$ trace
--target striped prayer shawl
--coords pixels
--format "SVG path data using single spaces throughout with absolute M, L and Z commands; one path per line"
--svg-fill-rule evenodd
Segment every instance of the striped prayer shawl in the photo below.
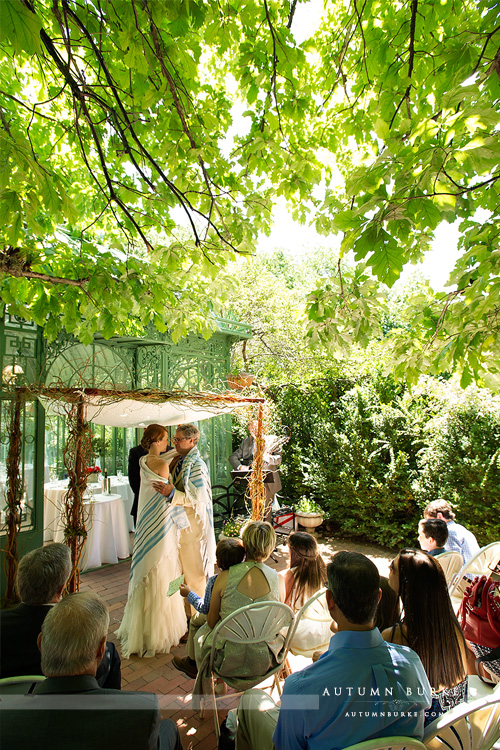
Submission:
M 203 536 L 201 552 L 205 576 L 210 577 L 213 573 L 215 558 L 215 541 L 212 498 L 210 480 L 208 468 L 203 460 L 197 447 L 195 445 L 184 458 L 181 469 L 180 481 L 175 482 L 179 490 L 184 491 L 191 503 L 197 517 L 202 524 Z
M 183 506 L 171 506 L 168 499 L 153 489 L 152 482 L 157 481 L 165 482 L 164 478 L 151 471 L 146 462 L 147 455 L 140 459 L 141 479 L 139 511 L 134 541 L 134 547 L 130 573 L 130 578 L 133 587 L 141 583 L 151 570 L 158 565 L 165 556 L 177 553 L 180 530 L 189 523 Z

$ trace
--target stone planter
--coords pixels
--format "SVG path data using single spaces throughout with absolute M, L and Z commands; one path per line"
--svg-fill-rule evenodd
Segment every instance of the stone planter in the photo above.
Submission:
M 324 518 L 324 513 L 320 512 L 304 512 L 296 511 L 295 514 L 299 524 L 303 527 L 309 529 L 315 528 L 320 526 L 323 522 Z

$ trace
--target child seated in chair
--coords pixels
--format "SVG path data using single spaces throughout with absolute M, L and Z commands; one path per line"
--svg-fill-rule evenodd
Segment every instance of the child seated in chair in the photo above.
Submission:
M 188 602 L 196 609 L 198 614 L 194 615 L 190 620 L 188 640 L 186 645 L 187 656 L 183 658 L 174 657 L 174 666 L 189 676 L 196 677 L 197 671 L 194 647 L 194 639 L 198 629 L 207 622 L 207 617 L 210 607 L 213 587 L 218 576 L 217 574 L 210 577 L 207 582 L 203 598 L 200 597 L 185 584 L 181 584 L 180 589 L 181 596 L 187 598 Z M 219 541 L 216 547 L 216 560 L 218 568 L 222 571 L 228 570 L 231 566 L 241 563 L 245 557 L 245 549 L 240 539 L 232 538 L 227 538 Z
M 273 551 L 276 541 L 276 535 L 270 523 L 258 521 L 249 521 L 242 530 L 242 539 L 246 554 L 246 560 L 220 573 L 215 582 L 212 592 L 211 602 L 206 624 L 193 633 L 196 667 L 201 671 L 192 695 L 203 693 L 202 679 L 207 662 L 212 646 L 212 632 L 217 623 L 243 606 L 256 602 L 279 601 L 279 584 L 278 573 L 263 563 Z M 277 632 L 275 639 L 265 643 L 245 644 L 228 642 L 222 642 L 218 649 L 214 666 L 225 682 L 239 688 L 254 685 L 259 681 L 257 676 L 265 674 L 277 664 L 284 644 L 284 637 Z M 174 665 L 189 676 L 195 676 L 192 664 L 187 671 L 184 660 L 174 659 Z

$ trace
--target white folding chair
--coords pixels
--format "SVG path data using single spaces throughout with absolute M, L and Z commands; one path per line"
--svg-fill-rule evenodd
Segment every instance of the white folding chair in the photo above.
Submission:
M 269 643 L 276 639 L 286 627 L 286 632 L 279 662 L 264 674 L 256 675 L 253 684 L 246 685 L 245 690 L 254 687 L 270 676 L 274 675 L 273 687 L 277 687 L 279 694 L 281 694 L 277 673 L 282 669 L 287 655 L 294 618 L 293 610 L 288 606 L 280 602 L 270 601 L 254 602 L 239 609 L 229 615 L 214 627 L 212 646 L 208 662 L 210 677 L 214 720 L 217 743 L 219 739 L 219 724 L 215 691 L 215 676 L 224 680 L 224 674 L 218 673 L 214 666 L 215 659 L 218 649 L 218 639 L 240 644 L 244 646 L 248 644 Z M 200 671 L 204 668 L 202 664 Z
M 458 591 L 466 575 L 484 575 L 489 576 L 491 573 L 491 567 L 500 557 L 500 542 L 494 542 L 482 548 L 466 563 L 462 567 L 457 575 L 455 580 L 449 587 L 449 591 L 455 611 L 457 611 L 463 597 Z
M 318 601 L 322 597 L 326 598 L 326 588 L 322 588 L 307 600 L 296 614 L 290 639 L 290 653 L 299 655 L 311 658 L 313 654 L 318 648 L 319 645 L 312 648 L 308 651 L 301 649 L 294 649 L 293 642 L 296 633 L 301 620 L 309 608 Z M 323 623 L 328 623 L 328 628 L 331 623 L 332 619 L 325 605 L 325 613 L 324 617 L 320 615 L 311 619 L 315 621 Z
M 495 690 L 492 695 L 485 698 L 481 698 L 471 703 L 463 703 L 450 710 L 428 725 L 424 732 L 424 744 L 427 750 L 490 750 L 500 737 L 500 695 Z
M 425 746 L 419 739 L 403 736 L 394 736 L 364 741 L 343 749 L 346 750 L 425 750 Z
M 446 581 L 449 587 L 452 583 L 454 578 L 459 572 L 463 565 L 463 559 L 461 553 L 454 551 L 448 551 L 434 557 L 434 559 L 438 561 L 442 568 L 445 575 Z

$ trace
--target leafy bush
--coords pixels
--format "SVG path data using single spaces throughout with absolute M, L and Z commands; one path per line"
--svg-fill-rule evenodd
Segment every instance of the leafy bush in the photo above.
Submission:
M 419 503 L 422 508 L 431 500 L 442 497 L 452 504 L 457 515 L 457 521 L 465 525 L 476 535 L 481 546 L 500 539 L 500 401 L 487 392 L 481 391 L 475 387 L 470 387 L 462 392 L 454 393 L 454 398 L 443 404 L 440 413 L 426 425 L 426 447 L 420 457 L 420 472 L 414 486 Z
M 464 391 L 452 383 L 426 378 L 411 392 L 392 378 L 376 375 L 357 381 L 331 377 L 300 387 L 282 387 L 273 393 L 280 420 L 290 428 L 292 438 L 283 450 L 282 480 L 286 500 L 294 504 L 303 495 L 318 503 L 340 534 L 363 538 L 394 548 L 417 544 L 417 524 L 426 503 L 439 497 L 447 498 L 457 510 L 458 520 L 473 531 L 482 545 L 500 538 L 500 400 L 487 391 L 471 388 Z

